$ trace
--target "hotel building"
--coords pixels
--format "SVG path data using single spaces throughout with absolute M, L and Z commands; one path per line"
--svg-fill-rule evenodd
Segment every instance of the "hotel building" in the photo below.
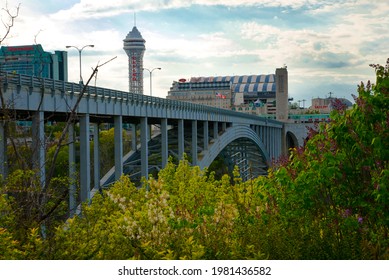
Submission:
M 258 75 L 230 76 L 204 77 L 193 77 L 188 80 L 184 79 L 174 81 L 168 93 L 167 99 L 184 101 L 226 109 L 234 110 L 257 115 L 261 115 L 285 121 L 288 119 L 288 75 L 286 67 L 276 69 L 276 74 Z
M 68 81 L 67 51 L 56 51 L 52 53 L 44 51 L 40 43 L 35 45 L 11 46 L 2 46 L 0 49 L 0 71 L 34 76 L 59 80 Z

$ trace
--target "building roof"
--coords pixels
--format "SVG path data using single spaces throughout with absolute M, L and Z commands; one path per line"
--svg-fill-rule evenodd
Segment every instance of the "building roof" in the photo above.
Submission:
M 232 76 L 220 76 L 212 77 L 214 76 L 208 77 L 192 77 L 189 82 L 214 82 L 212 81 L 221 82 L 231 82 L 232 84 L 247 83 L 271 83 L 275 82 L 275 76 L 274 74 L 270 74 L 266 75 L 262 74 L 263 75 L 254 75 Z
M 137 50 L 144 51 L 145 49 L 145 42 L 146 42 L 143 38 L 141 34 L 136 27 L 135 25 L 132 30 L 133 31 L 130 31 L 124 40 L 124 50 Z
M 263 74 L 261 75 L 252 75 L 234 76 L 198 77 L 192 77 L 188 83 L 204 83 L 202 84 L 211 83 L 215 83 L 226 82 L 230 84 L 233 92 L 253 93 L 264 92 L 276 92 L 275 74 L 269 74 L 265 75 Z
M 234 84 L 232 88 L 233 92 L 253 93 L 262 92 L 276 92 L 276 83 L 245 83 L 247 84 L 241 83 L 243 84 Z
M 138 29 L 137 29 L 135 25 L 132 30 L 132 31 L 129 32 L 125 39 L 126 40 L 138 40 L 145 41 L 142 36 Z
M 9 46 L 1 46 L 0 51 L 0 56 L 2 60 L 9 61 L 13 63 L 21 62 L 23 60 L 20 57 L 31 57 L 31 60 L 35 62 L 42 63 L 49 63 L 52 61 L 51 57 L 51 53 L 49 52 L 44 51 L 42 46 L 40 45 L 42 44 L 36 44 L 35 45 L 31 45 Z M 12 60 L 11 57 L 19 57 L 17 60 Z

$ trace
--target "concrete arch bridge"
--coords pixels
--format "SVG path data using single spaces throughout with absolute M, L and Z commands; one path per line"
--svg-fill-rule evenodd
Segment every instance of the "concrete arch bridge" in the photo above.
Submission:
M 265 175 L 272 160 L 278 158 L 287 151 L 288 146 L 298 146 L 300 137 L 295 135 L 291 126 L 287 128 L 284 123 L 248 114 L 201 105 L 91 86 L 85 87 L 79 84 L 9 73 L 0 73 L 0 83 L 4 105 L 1 111 L 2 116 L 11 112 L 14 120 L 30 120 L 32 124 L 32 138 L 37 147 L 32 160 L 41 173 L 40 177 L 43 184 L 45 180 L 46 138 L 43 125 L 49 121 L 64 121 L 68 119 L 70 110 L 76 106 L 77 119 L 69 125 L 67 144 L 69 148 L 69 175 L 75 174 L 76 151 L 74 127 L 79 126 L 80 133 L 77 138 L 80 144 L 79 152 L 80 200 L 87 201 L 103 186 L 115 181 L 124 173 L 135 178 L 142 176 L 148 178 L 149 173 L 164 167 L 167 163 L 169 155 L 176 156 L 179 160 L 184 153 L 189 154 L 192 165 L 198 165 L 202 168 L 209 166 L 216 157 L 221 155 L 230 166 L 238 165 L 243 179 L 247 180 L 254 176 Z M 100 174 L 99 129 L 101 123 L 111 123 L 115 129 L 114 143 L 115 149 L 114 155 L 115 165 L 108 174 Z M 4 122 L 0 122 L 0 172 L 5 179 L 7 175 L 7 137 Z M 129 127 L 131 138 L 131 152 L 123 155 L 123 127 Z M 93 159 L 95 168 L 91 171 L 91 160 L 90 141 L 94 139 Z M 70 201 L 71 207 L 76 205 L 76 201 Z M 150 136 L 151 126 L 155 133 Z M 285 133 L 289 133 L 289 141 Z M 94 182 L 92 187 L 92 177 Z

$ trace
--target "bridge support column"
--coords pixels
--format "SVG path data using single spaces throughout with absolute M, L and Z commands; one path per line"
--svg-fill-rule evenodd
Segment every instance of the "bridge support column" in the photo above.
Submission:
M 259 126 L 255 126 L 255 130 L 256 134 L 260 137 L 260 127 Z
M 178 153 L 179 159 L 180 161 L 183 157 L 184 151 L 184 120 L 180 119 L 179 121 L 178 119 Z
M 274 141 L 273 128 L 271 127 L 268 128 L 269 134 L 269 153 L 271 161 L 274 156 L 273 147 Z
M 122 120 L 122 116 L 115 116 L 114 119 L 114 143 L 115 157 L 114 155 L 115 161 L 115 180 L 119 180 L 123 173 L 123 135 Z
M 137 149 L 137 141 L 136 128 L 136 124 L 131 124 L 131 145 L 132 151 L 136 151 Z
M 273 145 L 272 140 L 273 140 L 272 133 L 272 129 L 270 126 L 268 129 L 268 138 L 269 138 L 268 142 L 269 148 L 270 160 L 272 160 L 273 156 L 273 147 L 272 143 Z
M 76 163 L 75 142 L 74 127 L 74 123 L 69 124 L 68 133 L 68 140 L 69 146 L 68 144 L 69 153 L 68 157 L 69 169 L 69 178 L 70 182 L 69 189 L 69 217 L 73 217 L 75 213 L 77 205 L 77 201 L 76 182 L 77 178 L 76 173 Z
M 98 123 L 94 123 L 93 125 L 93 129 L 94 135 L 93 134 L 94 146 L 94 188 L 99 189 L 100 187 L 100 166 L 99 141 L 99 125 Z
M 270 145 L 269 146 L 270 140 L 270 134 L 269 127 L 265 127 L 265 134 L 266 148 L 268 152 L 269 156 L 269 160 L 271 158 Z
M 213 122 L 213 138 L 216 140 L 218 137 L 218 122 L 214 121 L 216 122 Z
M 272 134 L 272 155 L 273 159 L 275 159 L 276 151 L 276 128 L 271 128 Z
M 276 132 L 275 128 L 271 128 L 271 145 L 272 149 L 270 150 L 272 150 L 271 155 L 272 160 L 274 161 L 275 157 L 276 143 L 276 137 L 275 132 Z
M 163 168 L 167 165 L 168 159 L 168 136 L 167 123 L 167 119 L 165 118 L 163 119 L 161 119 L 161 133 L 162 139 L 161 143 L 162 147 L 161 146 L 162 160 L 162 168 Z
M 204 121 L 203 124 L 203 135 L 204 143 L 203 148 L 204 150 L 208 150 L 209 146 L 209 130 L 208 132 L 209 128 L 208 127 L 209 123 L 208 121 Z
M 222 131 L 225 132 L 227 127 L 227 123 L 225 122 L 223 122 L 222 125 Z
M 3 122 L 0 122 L 0 177 L 1 175 L 3 180 L 6 179 L 8 171 L 7 168 L 7 138 L 6 129 Z
M 149 128 L 147 123 L 148 121 L 147 117 L 142 117 L 140 120 L 141 140 L 141 173 L 142 177 L 145 177 L 147 181 L 148 179 L 148 138 Z
M 276 141 L 277 139 L 276 143 L 277 147 L 276 155 L 277 159 L 281 156 L 282 152 L 282 143 L 281 145 L 282 141 L 281 142 L 282 133 L 281 135 L 282 129 L 277 129 L 276 132 Z
M 193 166 L 197 165 L 197 120 L 192 120 L 192 164 Z
M 288 154 L 288 150 L 286 140 L 286 132 L 285 125 L 284 125 L 281 131 L 281 136 L 280 134 L 281 142 L 281 151 L 282 155 L 283 155 L 287 156 Z
M 89 142 L 90 134 L 89 127 L 90 125 L 89 114 L 86 114 L 80 117 L 80 183 L 81 191 L 80 196 L 81 198 L 81 202 L 87 202 L 90 198 L 90 186 L 91 182 L 90 171 L 91 168 L 90 163 L 90 140 Z
M 44 122 L 44 111 L 39 111 L 34 114 L 32 121 L 32 134 L 34 154 L 33 157 L 33 168 L 39 170 L 40 176 L 40 182 L 42 187 L 44 186 L 46 181 L 45 162 L 45 145 Z
M 275 155 L 275 130 L 274 128 L 270 128 L 271 136 L 271 158 L 274 159 Z
M 271 129 L 273 130 L 273 135 L 272 133 L 273 137 L 272 135 L 273 139 L 273 158 L 276 159 L 277 143 L 277 129 L 275 128 Z

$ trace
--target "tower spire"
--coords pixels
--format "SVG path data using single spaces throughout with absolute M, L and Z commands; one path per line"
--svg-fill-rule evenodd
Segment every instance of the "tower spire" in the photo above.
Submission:
M 145 50 L 145 41 L 135 25 L 132 30 L 128 34 L 124 40 L 123 39 L 124 44 L 123 48 L 126 53 L 128 57 L 129 67 L 129 91 L 132 93 L 143 94 L 143 57 Z M 136 18 L 134 12 L 134 24 L 136 24 Z
M 136 28 L 136 12 L 134 12 L 134 25 Z

